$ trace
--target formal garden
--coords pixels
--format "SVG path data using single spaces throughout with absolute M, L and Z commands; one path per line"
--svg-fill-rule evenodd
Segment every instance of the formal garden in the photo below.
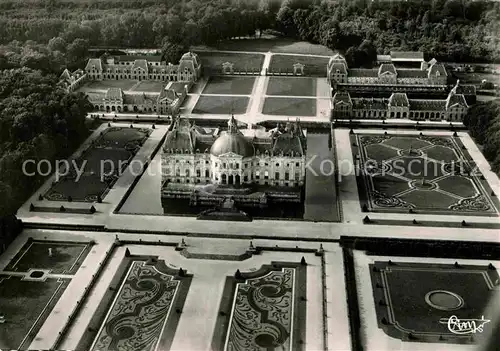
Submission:
M 457 137 L 413 135 L 406 136 L 381 134 L 352 135 L 351 136 L 353 155 L 359 171 L 357 175 L 360 198 L 363 211 L 372 211 L 441 214 L 455 214 L 497 216 L 498 199 L 480 172 L 476 169 L 474 161 Z
M 316 96 L 316 79 L 307 77 L 269 77 L 269 82 L 267 88 L 266 95 L 289 96 L 306 96 L 311 97 Z
M 192 114 L 223 114 L 228 116 L 232 113 L 237 114 L 242 114 L 246 113 L 247 107 L 249 103 L 249 97 L 243 96 L 231 96 L 223 95 L 213 96 L 201 95 L 192 111 Z
M 471 333 L 459 335 L 452 333 L 448 327 L 448 321 L 451 316 L 455 316 L 461 320 L 477 319 L 476 325 L 480 325 L 480 319 L 492 319 L 492 313 L 485 308 L 498 287 L 499 276 L 494 265 L 484 266 L 463 265 L 458 262 L 446 265 L 440 264 L 390 262 L 376 262 L 370 266 L 373 293 L 378 325 L 387 335 L 404 341 L 417 342 L 451 343 L 468 344 L 475 343 L 475 334 Z
M 234 350 L 263 349 L 304 350 L 304 342 L 306 334 L 306 318 L 307 290 L 306 265 L 305 261 L 301 263 L 274 262 L 270 265 L 264 265 L 259 270 L 252 272 L 240 272 L 238 269 L 233 277 L 227 277 L 222 300 L 220 304 L 220 316 L 213 336 L 212 349 L 217 350 L 229 349 Z
M 235 77 L 217 76 L 213 76 L 209 78 L 209 79 L 202 93 L 205 94 L 235 95 L 251 95 L 255 81 L 255 77 Z
M 112 302 L 108 308 L 99 308 L 102 322 L 91 346 L 86 345 L 86 349 L 98 351 L 131 350 L 168 350 L 172 341 L 176 328 L 191 281 L 192 275 L 181 269 L 177 270 L 167 267 L 163 261 L 158 261 L 153 258 L 145 259 L 137 257 L 127 257 L 124 262 L 127 268 L 124 272 L 121 285 L 114 295 Z M 84 339 L 90 340 L 87 335 Z
M 262 113 L 268 115 L 290 116 L 305 117 L 311 117 L 316 116 L 316 108 L 317 100 L 314 98 L 294 98 L 272 97 L 266 97 L 262 109 Z
M 4 271 L 23 272 L 28 272 L 29 270 L 36 269 L 50 270 L 51 274 L 75 274 L 85 259 L 91 248 L 90 243 L 51 241 L 29 240 L 26 243 L 5 268 Z
M 0 275 L 0 319 L 4 321 L 0 326 L 0 349 L 28 349 L 46 319 L 71 281 L 72 276 L 76 273 L 91 250 L 92 244 L 88 242 L 50 241 L 29 239 L 8 264 Z M 65 274 L 63 278 L 52 274 Z
M 135 155 L 151 133 L 151 129 L 141 128 L 117 127 L 111 127 L 102 132 L 101 134 L 81 156 L 77 158 L 75 162 L 79 170 L 83 169 L 84 171 L 79 179 L 77 174 L 76 167 L 72 164 L 69 174 L 58 181 L 54 181 L 53 185 L 44 196 L 44 199 L 56 201 L 80 201 L 91 202 L 98 201 L 104 197 L 107 192 L 113 185 L 128 165 L 128 163 Z
M 29 349 L 30 344 L 61 296 L 71 280 L 67 279 L 48 278 L 40 281 L 32 280 L 25 280 L 20 276 L 0 275 L 0 316 L 2 316 L 4 321 L 0 326 L 0 348 L 12 350 L 24 350 Z

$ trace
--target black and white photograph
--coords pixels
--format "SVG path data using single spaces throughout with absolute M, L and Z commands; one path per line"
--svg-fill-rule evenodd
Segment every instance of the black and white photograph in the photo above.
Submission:
M 500 351 L 500 0 L 0 0 L 0 351 L 42 350 L 84 351 Z

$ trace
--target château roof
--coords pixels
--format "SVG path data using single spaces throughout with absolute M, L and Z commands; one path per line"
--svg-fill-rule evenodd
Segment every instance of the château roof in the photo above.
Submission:
M 102 62 L 100 58 L 90 58 L 85 68 L 85 70 L 89 70 L 95 67 L 96 70 L 101 71 L 102 69 Z
M 119 88 L 109 88 L 106 93 L 105 98 L 105 99 L 112 100 L 123 100 L 123 93 L 121 89 Z
M 406 93 L 393 93 L 390 97 L 388 102 L 390 106 L 402 106 L 406 107 L 409 106 L 409 101 L 407 96 Z
M 443 64 L 435 63 L 437 64 L 434 64 L 429 67 L 429 72 L 428 70 L 429 77 L 432 76 L 438 76 L 436 75 L 443 76 L 447 76 L 447 73 L 445 68 Z
M 352 68 L 354 69 L 349 69 L 349 76 L 352 77 L 378 77 L 378 69 L 368 69 L 356 68 Z
M 399 69 L 397 70 L 398 78 L 427 78 L 427 72 L 426 70 L 414 69 Z
M 396 74 L 396 69 L 394 65 L 395 64 L 386 63 L 384 63 L 379 66 L 378 75 L 381 75 L 387 72 L 394 75 Z
M 339 103 L 353 104 L 352 103 L 351 98 L 349 93 L 346 91 L 339 91 L 335 93 L 333 97 L 333 104 L 335 105 Z
M 228 131 L 222 132 L 220 136 L 216 139 L 210 150 L 211 155 L 218 156 L 226 154 L 231 153 L 245 157 L 252 157 L 255 153 L 255 149 L 252 143 L 244 137 L 242 133 L 238 130 L 237 123 L 233 115 L 228 122 Z
M 391 60 L 403 61 L 405 60 L 412 61 L 422 61 L 424 60 L 424 56 L 423 52 L 411 51 L 392 51 L 390 52 Z
M 410 102 L 410 110 L 417 111 L 445 111 L 446 107 L 446 101 L 444 100 L 429 100 L 411 99 Z

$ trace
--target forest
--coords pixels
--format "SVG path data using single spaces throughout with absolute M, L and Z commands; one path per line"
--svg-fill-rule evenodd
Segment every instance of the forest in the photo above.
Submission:
M 69 155 L 86 136 L 85 115 L 90 107 L 82 94 L 66 94 L 57 87 L 57 77 L 66 67 L 72 70 L 83 67 L 89 55 L 89 47 L 106 47 L 162 48 L 165 55 L 176 56 L 191 45 L 216 45 L 222 41 L 236 37 L 255 36 L 266 30 L 278 31 L 285 37 L 317 43 L 345 53 L 350 62 L 359 66 L 373 59 L 374 55 L 386 53 L 392 49 L 424 51 L 428 59 L 434 57 L 441 61 L 486 62 L 500 62 L 500 3 L 487 1 L 445 0 L 396 1 L 344 0 L 111 0 L 1 0 L 0 5 L 0 199 L 0 214 L 11 214 L 39 185 L 42 179 L 32 177 L 28 179 L 21 174 L 22 161 L 29 158 L 51 160 Z M 485 152 L 498 170 L 500 163 L 497 155 L 499 135 L 498 111 L 489 106 L 479 106 L 466 122 L 485 146 Z M 493 111 L 497 114 L 485 122 L 484 112 L 491 116 Z

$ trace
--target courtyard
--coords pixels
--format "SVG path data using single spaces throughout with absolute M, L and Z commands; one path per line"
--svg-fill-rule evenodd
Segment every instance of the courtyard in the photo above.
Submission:
M 130 91 L 137 92 L 159 93 L 164 86 L 166 86 L 167 82 L 155 81 L 139 81 L 138 83 L 133 86 L 130 90 Z
M 209 94 L 232 95 L 250 95 L 252 91 L 255 81 L 255 77 L 237 77 L 217 76 L 213 76 L 209 78 L 209 79 L 203 91 L 203 94 Z
M 125 91 L 130 91 L 133 87 L 139 83 L 139 81 L 133 80 L 127 80 L 114 80 L 92 81 L 86 82 L 83 86 L 78 89 L 78 91 L 87 93 L 90 92 L 102 92 L 106 91 L 110 88 L 119 88 Z
M 271 77 L 270 76 L 266 94 L 268 95 L 291 96 L 316 96 L 316 79 L 307 77 Z
M 441 214 L 459 214 L 497 216 L 496 204 L 490 195 L 491 190 L 486 182 L 482 181 L 470 161 L 470 157 L 456 138 L 444 136 L 405 136 L 372 134 L 351 136 L 353 154 L 359 170 L 357 174 L 359 193 L 365 210 L 391 212 L 403 212 L 414 211 L 418 213 Z
M 249 97 L 243 96 L 236 96 L 220 95 L 216 96 L 212 95 L 201 95 L 192 111 L 193 114 L 218 114 L 231 115 L 231 113 L 238 114 L 242 114 L 246 113 L 247 108 L 249 101 Z
M 271 97 L 266 97 L 262 109 L 262 114 L 268 115 L 291 116 L 305 116 L 303 117 L 312 116 L 310 117 L 316 116 L 316 106 L 317 102 L 315 98 L 293 98 Z
M 462 344 L 473 343 L 472 334 L 458 335 L 451 332 L 448 328 L 447 321 L 452 315 L 461 320 L 474 319 L 492 319 L 493 315 L 486 308 L 488 302 L 493 295 L 499 276 L 495 268 L 486 266 L 480 266 L 453 264 L 434 264 L 391 262 L 379 262 L 370 263 L 370 268 L 375 308 L 379 326 L 387 335 L 404 341 L 419 342 L 458 343 Z
M 135 155 L 152 131 L 150 129 L 142 128 L 113 127 L 105 130 L 80 157 L 75 160 L 76 168 L 74 164 L 68 175 L 55 182 L 44 196 L 45 199 L 56 201 L 78 201 L 93 202 L 105 196 L 105 193 L 111 188 L 127 166 L 127 164 Z M 76 167 L 84 171 L 78 180 Z

